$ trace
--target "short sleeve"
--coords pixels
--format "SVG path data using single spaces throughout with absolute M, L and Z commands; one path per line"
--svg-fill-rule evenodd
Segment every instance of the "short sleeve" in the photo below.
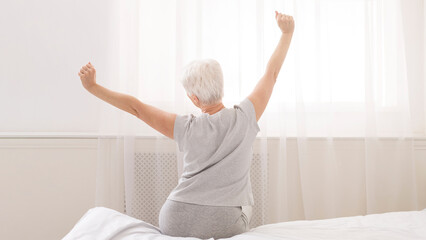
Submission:
M 178 145 L 179 149 L 182 153 L 185 140 L 186 133 L 189 128 L 193 118 L 196 117 L 192 114 L 188 115 L 177 115 L 174 125 L 174 131 L 173 129 L 174 134 L 173 136 L 175 141 Z
M 256 118 L 256 114 L 254 106 L 252 102 L 247 98 L 245 98 L 239 105 L 235 105 L 240 108 L 241 108 L 244 113 L 247 117 L 249 121 L 257 132 L 261 131 L 260 130 L 260 128 L 257 122 Z

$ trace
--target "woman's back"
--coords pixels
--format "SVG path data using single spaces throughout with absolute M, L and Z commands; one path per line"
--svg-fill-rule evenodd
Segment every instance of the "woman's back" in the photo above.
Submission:
M 253 105 L 247 97 L 238 105 L 234 105 L 234 108 L 225 108 L 212 115 L 204 113 L 197 117 L 193 115 L 180 115 L 175 119 L 174 136 L 179 148 L 184 154 L 184 165 L 183 172 L 178 185 L 169 195 L 168 199 L 183 202 L 203 205 L 218 206 L 237 206 L 254 205 L 250 179 L 250 169 L 252 154 L 252 145 L 259 130 Z

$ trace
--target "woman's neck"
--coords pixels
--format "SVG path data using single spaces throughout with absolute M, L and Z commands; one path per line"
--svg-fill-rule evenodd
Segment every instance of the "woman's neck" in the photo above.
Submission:
M 204 113 L 208 113 L 210 115 L 214 114 L 218 112 L 224 108 L 225 108 L 225 107 L 222 102 L 219 102 L 219 103 L 207 106 L 203 106 L 201 107 L 201 111 Z

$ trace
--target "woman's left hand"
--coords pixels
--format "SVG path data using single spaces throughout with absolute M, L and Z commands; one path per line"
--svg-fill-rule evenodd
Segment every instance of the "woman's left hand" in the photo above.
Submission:
M 87 90 L 93 86 L 96 85 L 96 71 L 92 64 L 89 61 L 89 63 L 83 66 L 78 74 L 85 89 L 87 89 Z

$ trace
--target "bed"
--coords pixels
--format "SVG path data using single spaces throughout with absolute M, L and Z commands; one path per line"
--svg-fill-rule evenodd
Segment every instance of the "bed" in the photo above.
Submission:
M 253 228 L 249 231 L 226 239 L 239 240 L 273 240 L 277 239 L 286 240 L 298 240 L 329 239 L 327 240 L 340 239 L 380 239 L 393 240 L 400 239 L 409 240 L 414 239 L 419 240 L 421 239 L 426 240 L 426 209 L 419 211 L 414 211 L 394 212 L 361 216 L 348 217 L 320 220 L 308 220 L 276 223 L 264 225 Z M 199 238 L 187 238 L 166 236 L 161 234 L 159 228 L 143 221 L 128 216 L 111 209 L 101 207 L 97 207 L 89 210 L 77 223 L 74 227 L 62 240 L 102 240 L 106 239 L 111 240 L 177 240 L 181 239 L 190 240 L 199 240 Z

